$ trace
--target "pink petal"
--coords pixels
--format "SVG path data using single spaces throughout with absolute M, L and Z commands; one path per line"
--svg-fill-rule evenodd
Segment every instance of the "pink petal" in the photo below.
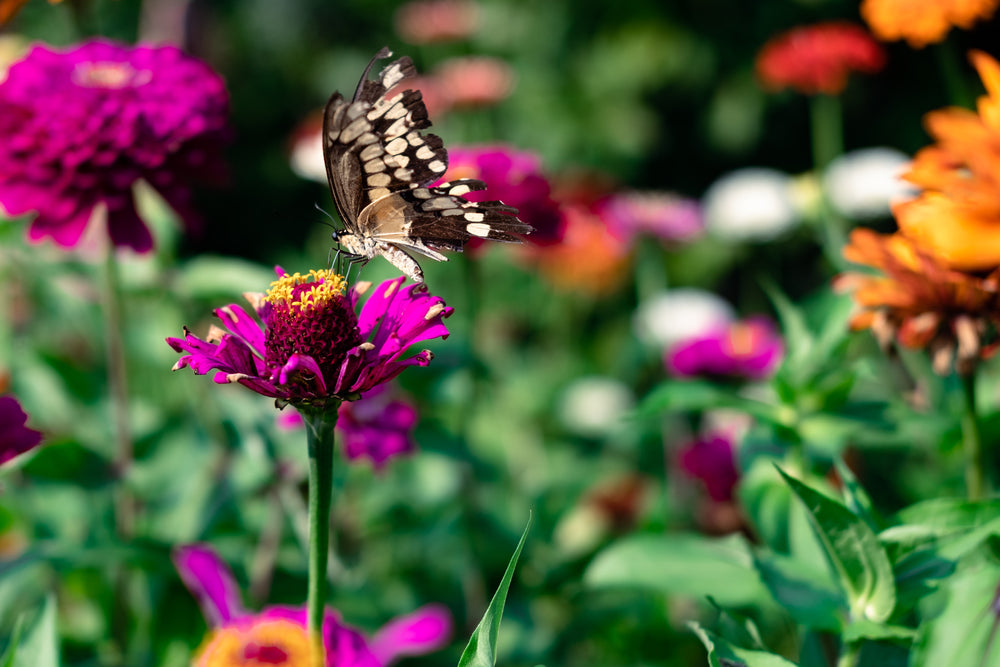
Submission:
M 173 560 L 184 583 L 196 598 L 209 625 L 213 627 L 224 624 L 245 615 L 240 599 L 239 590 L 230 571 L 223 561 L 208 547 L 197 545 L 178 547 L 173 554 Z
M 452 619 L 449 611 L 441 605 L 427 605 L 412 613 L 394 619 L 381 628 L 370 641 L 371 650 L 382 665 L 390 664 L 399 657 L 425 654 L 443 647 L 449 639 L 452 628 Z

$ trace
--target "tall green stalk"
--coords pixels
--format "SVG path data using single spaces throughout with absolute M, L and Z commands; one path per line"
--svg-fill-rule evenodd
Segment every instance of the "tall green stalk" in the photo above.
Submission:
M 976 410 L 975 372 L 960 375 L 962 386 L 963 401 L 962 428 L 963 446 L 965 457 L 965 476 L 968 499 L 974 501 L 984 499 L 989 494 L 989 485 L 987 477 L 987 470 L 984 460 L 984 452 L 981 432 Z
M 830 163 L 844 152 L 842 111 L 839 98 L 831 95 L 818 94 L 809 97 L 811 141 L 814 170 L 817 178 L 822 178 L 823 173 Z M 835 267 L 842 268 L 845 263 L 840 254 L 847 241 L 844 223 L 834 211 L 824 191 L 820 197 L 821 243 L 827 258 Z
M 119 480 L 123 478 L 131 467 L 134 453 L 129 420 L 129 401 L 127 381 L 127 369 L 123 330 L 125 325 L 124 300 L 115 248 L 111 244 L 105 262 L 105 290 L 104 299 L 106 334 L 107 375 L 111 400 L 112 422 L 114 433 L 114 467 Z M 130 539 L 134 531 L 134 503 L 126 485 L 120 483 L 116 491 L 115 516 L 117 531 L 122 538 Z
M 330 537 L 330 513 L 333 489 L 334 431 L 338 414 L 339 403 L 322 411 L 302 413 L 307 427 L 309 470 L 308 510 L 309 520 L 307 623 L 308 632 L 320 657 L 314 664 L 325 664 L 324 650 L 322 640 L 322 627 L 326 603 L 328 558 Z

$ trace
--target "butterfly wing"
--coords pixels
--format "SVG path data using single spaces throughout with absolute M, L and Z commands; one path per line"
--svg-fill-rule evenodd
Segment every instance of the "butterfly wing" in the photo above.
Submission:
M 369 62 L 352 100 L 348 101 L 339 93 L 335 93 L 327 103 L 324 115 L 323 146 L 328 179 L 335 204 L 348 231 L 367 236 L 369 231 L 359 227 L 359 214 L 369 204 L 391 193 L 409 189 L 439 178 L 447 168 L 447 153 L 440 138 L 431 134 L 424 135 L 418 131 L 430 125 L 421 92 L 413 90 L 389 92 L 417 73 L 409 57 L 400 58 L 384 68 L 377 80 L 368 80 L 368 73 L 375 61 L 391 54 L 384 48 Z

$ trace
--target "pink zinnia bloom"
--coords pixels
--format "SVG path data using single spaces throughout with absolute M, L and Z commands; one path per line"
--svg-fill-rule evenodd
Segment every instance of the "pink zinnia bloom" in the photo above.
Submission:
M 486 56 L 468 56 L 448 59 L 440 64 L 434 71 L 433 76 L 439 86 L 440 94 L 446 99 L 451 107 L 482 107 L 494 105 L 507 98 L 513 90 L 515 83 L 515 76 L 511 67 L 503 60 Z
M 783 355 L 783 340 L 768 320 L 761 318 L 753 318 L 743 321 L 733 322 L 695 338 L 681 341 L 668 350 L 665 361 L 667 368 L 672 374 L 684 377 L 704 375 L 721 377 L 759 379 L 766 378 L 773 372 Z
M 479 27 L 479 8 L 477 4 L 468 0 L 415 0 L 402 5 L 395 13 L 395 30 L 405 42 L 417 45 L 461 40 L 471 36 Z
M 28 417 L 17 400 L 12 396 L 0 396 L 0 464 L 6 463 L 15 457 L 36 447 L 42 441 L 42 434 L 37 431 L 26 426 Z
M 402 287 L 403 277 L 385 281 L 372 292 L 357 315 L 356 306 L 371 283 L 361 283 L 347 293 L 344 278 L 329 271 L 312 271 L 307 276 L 282 274 L 265 294 L 247 294 L 260 322 L 235 303 L 215 311 L 226 329 L 213 327 L 205 341 L 186 331 L 185 338 L 167 338 L 173 350 L 183 353 L 173 370 L 189 366 L 199 375 L 211 373 L 215 383 L 239 383 L 279 402 L 322 409 L 341 400 L 354 400 L 368 390 L 397 376 L 406 366 L 426 366 L 434 356 L 427 349 L 409 357 L 405 354 L 412 344 L 449 334 L 443 320 L 453 312 L 439 297 L 429 295 L 423 283 Z
M 739 478 L 732 438 L 723 432 L 712 432 L 685 446 L 679 453 L 679 467 L 686 475 L 702 482 L 710 498 L 717 502 L 729 502 L 733 500 L 735 488 Z
M 296 667 L 311 665 L 313 652 L 306 625 L 307 612 L 304 607 L 270 606 L 255 614 L 243 609 L 237 584 L 228 568 L 212 550 L 204 546 L 192 545 L 174 550 L 174 562 L 185 584 L 197 599 L 211 630 L 194 660 L 193 667 L 247 667 L 273 665 Z M 447 609 L 439 605 L 427 605 L 410 614 L 392 620 L 370 638 L 343 622 L 337 612 L 328 609 L 325 615 L 322 631 L 327 667 L 385 667 L 400 657 L 425 654 L 443 647 L 451 633 L 451 616 Z
M 35 45 L 22 60 L 11 67 L 0 87 L 0 204 L 11 216 L 37 211 L 27 233 L 32 242 L 49 237 L 64 248 L 76 246 L 99 204 L 106 213 L 108 235 L 114 244 L 143 252 L 152 249 L 152 234 L 136 213 L 132 189 L 140 179 L 154 187 L 190 226 L 197 221 L 191 205 L 191 188 L 194 183 L 217 180 L 221 166 L 220 150 L 227 136 L 228 97 L 222 79 L 206 65 L 171 46 L 130 47 L 96 39 L 62 52 Z
M 876 73 L 884 67 L 886 57 L 883 47 L 862 27 L 851 23 L 834 21 L 795 28 L 768 41 L 758 55 L 756 65 L 758 76 L 765 87 L 772 90 L 790 88 L 804 94 L 840 94 L 846 86 L 849 73 L 853 71 Z
M 556 244 L 562 237 L 564 221 L 559 205 L 552 199 L 550 182 L 542 172 L 540 158 L 533 153 L 502 146 L 468 146 L 449 149 L 449 166 L 441 182 L 463 178 L 472 178 L 484 181 L 488 187 L 484 190 L 468 193 L 465 197 L 471 201 L 499 200 L 517 209 L 519 218 L 534 227 L 532 234 L 526 237 L 528 241 L 540 245 Z
M 597 204 L 596 211 L 607 223 L 610 230 L 628 242 L 632 242 L 637 235 L 646 234 L 667 242 L 690 241 L 704 233 L 704 221 L 700 205 L 697 201 L 666 192 L 645 192 L 627 191 L 611 195 Z

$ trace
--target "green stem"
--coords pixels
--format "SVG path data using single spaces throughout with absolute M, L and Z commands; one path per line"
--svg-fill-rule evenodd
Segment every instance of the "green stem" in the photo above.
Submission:
M 114 466 L 119 482 L 126 476 L 132 464 L 134 452 L 129 423 L 129 405 L 126 356 L 123 336 L 124 320 L 124 300 L 117 262 L 115 248 L 110 246 L 105 264 L 105 291 L 106 349 L 108 382 L 111 398 L 115 447 Z M 129 540 L 134 532 L 135 513 L 133 500 L 125 484 L 118 483 L 116 491 L 116 524 L 119 535 Z
M 956 51 L 952 40 L 946 40 L 934 46 L 934 50 L 949 99 L 952 105 L 964 107 L 972 107 L 975 103 L 975 94 L 971 91 L 963 71 L 963 65 L 962 58 Z
M 986 467 L 983 460 L 984 452 L 979 422 L 976 411 L 975 372 L 960 375 L 963 392 L 963 413 L 961 422 L 965 457 L 965 474 L 968 499 L 973 501 L 985 498 L 988 493 L 988 483 L 986 477 Z
M 309 521 L 307 627 L 311 638 L 320 654 L 316 664 L 325 664 L 321 634 L 326 601 L 328 559 L 330 536 L 330 512 L 333 488 L 334 431 L 339 403 L 323 411 L 302 413 L 307 429 L 309 468 L 308 507 Z
M 843 124 L 840 100 L 834 96 L 819 94 L 810 97 L 811 142 L 815 177 L 821 181 L 824 171 L 834 159 L 843 153 Z M 845 223 L 834 211 L 825 192 L 820 188 L 818 213 L 822 230 L 822 247 L 827 258 L 837 269 L 844 268 L 844 261 L 841 255 L 842 249 L 846 243 Z
M 845 643 L 842 648 L 836 667 L 857 667 L 860 650 L 860 642 L 854 643 Z

